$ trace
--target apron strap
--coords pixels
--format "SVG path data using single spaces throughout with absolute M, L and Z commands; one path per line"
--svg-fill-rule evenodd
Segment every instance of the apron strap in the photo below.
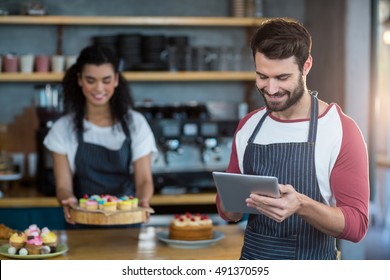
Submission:
M 121 125 L 125 135 L 126 135 L 126 138 L 130 139 L 130 133 L 129 129 L 125 120 L 121 120 Z
M 318 100 L 317 96 L 318 92 L 316 91 L 310 92 L 310 93 L 312 97 L 311 104 L 311 110 L 310 121 L 308 138 L 308 142 L 310 142 L 315 143 L 316 139 L 318 122 Z
M 263 123 L 265 119 L 270 113 L 271 112 L 267 109 L 266 113 L 263 116 L 260 120 L 252 134 L 250 138 L 249 138 L 247 143 L 253 143 L 254 139 L 255 138 Z
M 83 132 L 78 132 L 77 135 L 78 143 L 83 143 L 84 142 L 83 137 Z

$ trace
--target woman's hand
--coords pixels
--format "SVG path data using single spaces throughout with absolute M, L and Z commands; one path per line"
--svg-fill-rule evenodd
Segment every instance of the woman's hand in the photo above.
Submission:
M 70 211 L 70 207 L 73 205 L 77 205 L 78 200 L 74 197 L 69 197 L 69 198 L 61 200 L 61 203 L 63 207 L 64 215 L 66 222 L 70 223 L 71 224 L 75 224 L 75 223 L 71 218 Z
M 150 208 L 149 202 L 145 200 L 140 200 L 139 202 L 139 206 L 145 208 Z M 146 221 L 145 219 L 144 223 L 148 223 L 148 222 L 150 218 L 150 213 L 148 212 L 146 212 Z
M 151 170 L 151 158 L 150 154 L 136 160 L 134 163 L 134 175 L 136 192 L 135 194 L 139 199 L 139 206 L 148 208 L 150 207 L 149 202 L 153 196 L 154 190 L 153 180 Z M 146 211 L 146 218 L 145 223 L 149 222 L 150 213 Z

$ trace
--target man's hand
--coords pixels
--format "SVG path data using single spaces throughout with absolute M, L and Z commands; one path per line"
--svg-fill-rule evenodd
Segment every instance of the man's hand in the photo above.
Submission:
M 247 206 L 256 209 L 261 213 L 274 220 L 280 223 L 289 217 L 297 212 L 301 204 L 300 193 L 296 192 L 292 185 L 287 185 L 279 184 L 280 193 L 282 197 L 276 198 L 255 194 L 251 194 L 248 199 L 246 199 Z

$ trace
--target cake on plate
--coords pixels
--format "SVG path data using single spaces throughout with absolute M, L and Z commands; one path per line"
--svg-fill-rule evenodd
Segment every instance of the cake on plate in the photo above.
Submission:
M 169 238 L 173 240 L 195 241 L 204 240 L 208 240 L 212 239 L 213 235 L 213 225 L 211 219 L 206 215 L 186 213 L 187 214 L 181 215 L 176 214 L 173 219 L 170 223 L 169 230 Z

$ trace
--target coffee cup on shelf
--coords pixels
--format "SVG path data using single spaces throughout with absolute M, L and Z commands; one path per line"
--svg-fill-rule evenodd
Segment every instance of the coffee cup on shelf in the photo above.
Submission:
M 5 72 L 11 73 L 18 72 L 18 56 L 14 54 L 7 54 L 3 56 L 3 60 L 4 72 Z
M 34 55 L 32 54 L 25 54 L 20 56 L 20 72 L 25 73 L 29 73 L 33 72 L 34 66 Z
M 37 55 L 35 59 L 35 71 L 38 72 L 48 72 L 49 70 L 49 56 L 47 55 Z
M 64 71 L 65 65 L 65 57 L 62 55 L 53 55 L 51 58 L 51 71 L 57 73 L 61 73 Z

